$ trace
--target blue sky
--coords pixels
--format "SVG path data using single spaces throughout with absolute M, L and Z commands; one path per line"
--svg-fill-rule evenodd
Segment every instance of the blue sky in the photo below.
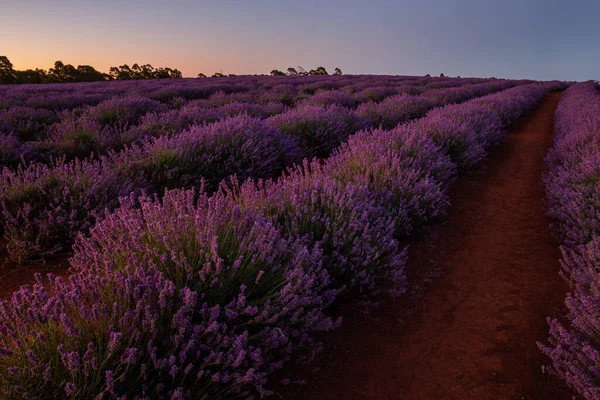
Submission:
M 307 69 L 323 65 L 329 70 L 339 66 L 346 73 L 431 75 L 469 76 L 577 80 L 600 79 L 600 1 L 515 0 L 495 1 L 452 0 L 391 1 L 387 0 L 301 1 L 245 0 L 195 1 L 118 1 L 60 0 L 54 1 L 0 0 L 0 55 L 7 55 L 18 69 L 41 67 L 48 68 L 58 59 L 71 64 L 90 64 L 103 71 L 114 65 L 142 63 L 179 68 L 188 77 L 199 73 L 266 73 L 275 68 L 284 70 L 289 66 L 302 66 Z

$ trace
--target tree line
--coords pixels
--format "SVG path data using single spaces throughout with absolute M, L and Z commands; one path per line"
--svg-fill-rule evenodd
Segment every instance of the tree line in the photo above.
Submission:
M 182 74 L 179 70 L 166 67 L 155 68 L 149 64 L 140 65 L 136 63 L 130 66 L 126 64 L 116 67 L 111 67 L 108 74 L 101 72 L 89 65 L 80 65 L 76 67 L 70 64 L 65 64 L 61 61 L 56 61 L 53 67 L 47 70 L 39 69 L 15 70 L 13 65 L 6 56 L 0 56 L 0 84 L 21 84 L 52 83 L 81 82 L 90 82 L 116 80 L 168 79 L 173 78 L 182 78 Z M 330 75 L 323 66 L 307 71 L 301 66 L 296 68 L 291 67 L 285 72 L 275 69 L 270 72 L 270 76 L 296 76 L 319 75 Z M 215 72 L 211 77 L 237 76 L 234 74 L 225 75 L 221 72 Z M 341 68 L 335 68 L 333 75 L 342 75 Z M 198 78 L 204 78 L 208 75 L 199 73 Z
M 155 68 L 149 64 L 140 65 L 136 63 L 130 67 L 127 64 L 116 67 L 111 67 L 109 73 L 103 73 L 88 65 L 79 65 L 76 67 L 70 64 L 65 64 L 61 61 L 56 61 L 53 68 L 47 70 L 41 69 L 28 69 L 23 71 L 15 70 L 9 59 L 5 56 L 0 56 L 0 84 L 43 83 L 89 82 L 115 80 L 157 79 L 176 78 L 181 78 L 182 74 L 179 70 L 166 67 Z
M 299 66 L 298 65 L 297 69 L 292 67 L 288 68 L 286 72 L 275 69 L 270 72 L 270 76 L 301 76 L 330 75 L 325 68 L 321 66 L 313 70 L 306 71 L 303 67 Z M 222 71 L 214 73 L 211 77 L 215 78 L 226 77 L 233 77 L 238 75 L 232 74 L 225 74 L 224 75 Z M 342 75 L 342 72 L 340 68 L 335 68 L 333 75 Z M 203 73 L 200 73 L 196 76 L 199 78 L 204 78 L 209 77 Z M 261 76 L 265 76 L 263 73 Z
M 271 71 L 270 75 L 275 76 L 283 76 L 287 75 L 292 76 L 318 75 L 330 75 L 325 68 L 321 66 L 313 70 L 305 71 L 303 67 L 299 66 L 297 68 L 289 67 L 286 72 L 281 71 L 276 69 Z M 341 69 L 336 67 L 334 71 L 333 75 L 341 75 L 342 73 Z

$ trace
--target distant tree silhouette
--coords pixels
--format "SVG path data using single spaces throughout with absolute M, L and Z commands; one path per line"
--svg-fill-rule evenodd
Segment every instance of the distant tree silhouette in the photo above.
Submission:
M 204 73 L 200 73 L 196 76 L 199 78 L 205 78 L 207 77 Z
M 47 71 L 41 69 L 31 70 L 33 69 L 28 69 L 24 71 L 15 71 L 16 83 L 28 83 L 32 84 L 47 83 L 48 81 L 48 76 Z
M 442 73 L 441 72 L 440 77 L 444 78 L 442 77 L 444 77 L 446 76 Z
M 291 76 L 296 76 L 298 75 L 298 71 L 294 68 L 293 67 L 289 67 L 287 70 L 287 74 Z
M 216 78 L 226 77 L 225 76 L 222 72 L 218 72 L 214 73 L 211 77 Z
M 341 69 L 336 67 L 334 71 L 334 74 L 332 75 L 342 75 L 342 71 Z
M 88 65 L 78 65 L 77 69 L 77 80 L 85 82 L 102 81 L 107 79 L 107 75 L 102 73 L 98 71 L 93 67 Z
M 287 75 L 283 72 L 279 70 L 275 69 L 270 72 L 271 77 L 272 76 L 284 76 Z
M 0 56 L 0 84 L 6 84 L 15 83 L 15 72 L 13 68 L 13 65 L 6 56 Z
M 127 80 L 131 79 L 132 73 L 130 67 L 126 64 L 123 65 L 118 67 L 110 67 L 109 74 L 112 80 L 113 79 Z
M 313 73 L 310 75 L 329 75 L 325 68 L 321 66 L 320 66 L 315 69 L 317 70 L 312 70 Z

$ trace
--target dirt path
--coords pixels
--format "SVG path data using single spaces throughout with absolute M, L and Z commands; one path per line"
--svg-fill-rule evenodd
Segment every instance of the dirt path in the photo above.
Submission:
M 495 151 L 483 172 L 478 176 L 459 179 L 453 188 L 452 201 L 447 221 L 411 245 L 408 269 L 415 290 L 424 292 L 396 304 L 386 301 L 368 317 L 353 310 L 344 310 L 344 327 L 326 338 L 324 355 L 308 371 L 299 371 L 309 382 L 306 386 L 282 391 L 283 399 L 400 399 L 405 400 L 460 399 L 570 399 L 570 394 L 559 380 L 542 372 L 541 365 L 548 362 L 536 347 L 536 340 L 545 340 L 548 332 L 545 315 L 561 315 L 566 285 L 558 275 L 560 254 L 557 243 L 550 234 L 544 208 L 542 183 L 543 161 L 552 140 L 553 114 L 561 93 L 554 93 L 545 98 L 537 109 L 522 118 L 510 132 L 507 144 Z M 426 279 L 422 277 L 440 274 L 425 290 Z M 412 315 L 407 316 L 407 304 L 411 302 Z

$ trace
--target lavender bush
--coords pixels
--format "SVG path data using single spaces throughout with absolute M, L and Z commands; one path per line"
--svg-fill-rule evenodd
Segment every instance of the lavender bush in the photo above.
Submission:
M 266 120 L 269 125 L 280 130 L 284 134 L 298 141 L 303 152 L 302 156 L 308 158 L 325 156 L 355 131 L 363 126 L 363 121 L 356 115 L 345 108 L 333 105 L 325 107 L 317 106 L 305 106 L 293 109 L 282 114 L 274 116 Z
M 4 168 L 0 176 L 0 208 L 1 212 L 0 225 L 7 250 L 12 261 L 20 262 L 60 252 L 81 231 L 85 231 L 91 227 L 98 216 L 104 209 L 116 205 L 118 196 L 129 194 L 134 187 L 131 181 L 123 181 L 103 163 L 77 160 L 70 163 L 59 160 L 50 165 L 35 163 L 26 166 L 21 165 L 15 170 Z
M 203 126 L 195 126 L 186 131 L 172 137 L 164 136 L 150 140 L 140 145 L 135 145 L 120 153 L 116 153 L 112 155 L 116 165 L 127 176 L 145 176 L 157 189 L 196 186 L 202 177 L 208 182 L 210 188 L 215 188 L 221 180 L 235 173 L 242 179 L 253 177 L 271 177 L 279 173 L 286 165 L 290 165 L 300 159 L 300 153 L 294 140 L 286 136 L 259 119 L 241 115 Z
M 313 95 L 308 97 L 302 101 L 302 105 L 317 105 L 321 106 L 336 105 L 345 107 L 352 108 L 356 106 L 357 102 L 354 97 L 347 93 L 342 91 L 336 90 L 325 90 L 323 91 L 318 91 Z
M 371 132 L 362 132 L 352 137 L 347 144 L 342 145 L 327 161 L 324 168 L 332 177 L 348 184 L 357 184 L 368 188 L 378 204 L 390 209 L 395 221 L 397 235 L 402 237 L 408 235 L 415 226 L 443 215 L 448 203 L 446 188 L 455 175 L 455 167 L 451 162 L 427 136 L 404 128 L 398 128 L 391 131 L 378 130 Z
M 96 106 L 88 108 L 85 113 L 86 116 L 95 121 L 101 125 L 109 125 L 113 126 L 118 125 L 124 126 L 137 123 L 140 117 L 149 112 L 165 111 L 165 106 L 159 102 L 140 96 L 131 95 L 120 98 L 113 98 L 102 102 Z
M 92 153 L 99 154 L 103 154 L 109 149 L 118 147 L 119 141 L 118 131 L 107 126 L 102 126 L 101 124 L 87 116 L 79 116 L 73 115 L 54 125 L 50 128 L 47 141 L 50 147 L 55 148 L 59 154 L 63 154 L 70 158 L 76 157 L 83 158 L 88 156 Z
M 549 319 L 550 329 L 549 345 L 539 344 L 540 348 L 552 359 L 552 371 L 561 376 L 578 395 L 587 400 L 600 400 L 600 287 L 600 226 L 598 222 L 600 213 L 600 150 L 598 136 L 600 129 L 600 94 L 595 83 L 590 82 L 573 85 L 564 94 L 555 113 L 555 143 L 547 158 L 548 168 L 545 178 L 546 189 L 549 205 L 549 214 L 555 219 L 555 226 L 564 242 L 561 248 L 563 255 L 563 275 L 571 284 L 571 293 L 567 294 L 566 304 L 569 311 L 567 324 L 554 319 Z
M 23 141 L 39 140 L 44 138 L 46 130 L 50 125 L 58 120 L 57 114 L 44 109 L 16 106 L 6 110 L 0 110 L 0 133 L 8 134 L 13 133 L 17 134 L 19 139 Z
M 392 129 L 401 123 L 416 118 L 423 116 L 428 111 L 432 104 L 427 100 L 418 96 L 413 96 L 405 94 L 389 97 L 380 103 L 370 102 L 361 104 L 356 111 L 358 115 L 368 121 L 368 125 L 385 129 Z
M 67 396 L 77 398 L 136 396 L 143 398 L 214 398 L 248 385 L 261 389 L 266 377 L 281 365 L 298 346 L 311 345 L 310 332 L 330 329 L 336 325 L 321 312 L 335 294 L 328 286 L 328 276 L 322 269 L 319 252 L 310 253 L 295 240 L 283 237 L 267 220 L 242 209 L 221 197 L 210 198 L 194 191 L 166 191 L 162 201 L 145 196 L 140 199 L 141 207 L 134 207 L 135 198 L 123 198 L 119 208 L 91 231 L 89 238 L 80 238 L 72 263 L 76 272 L 67 282 L 50 277 L 50 290 L 40 284 L 23 288 L 10 303 L 0 302 L 0 363 L 0 388 L 9 397 Z M 42 378 L 45 385 L 33 384 Z
M 141 117 L 139 125 L 133 127 L 127 131 L 122 136 L 122 141 L 129 144 L 139 142 L 148 137 L 172 136 L 186 130 L 195 125 L 201 125 L 218 121 L 223 117 L 223 114 L 213 108 L 208 108 L 198 107 L 191 105 L 186 105 L 178 109 L 161 113 L 151 112 Z
M 6 166 L 15 166 L 23 159 L 27 159 L 33 157 L 33 152 L 30 147 L 19 140 L 15 134 L 0 134 L 0 168 Z
M 276 226 L 292 238 L 296 238 L 311 249 L 320 248 L 324 267 L 332 276 L 331 286 L 337 290 L 341 290 L 347 287 L 355 293 L 371 294 L 377 290 L 376 278 L 386 278 L 392 282 L 391 292 L 397 294 L 404 290 L 404 275 L 403 270 L 405 252 L 398 249 L 398 245 L 393 238 L 394 220 L 384 207 L 374 204 L 371 200 L 371 195 L 364 187 L 353 185 L 344 185 L 328 176 L 316 162 L 310 165 L 305 161 L 304 165 L 291 169 L 288 175 L 275 182 L 247 182 L 240 187 L 233 182 L 233 188 L 222 187 L 224 191 L 247 209 L 261 213 L 271 219 Z

